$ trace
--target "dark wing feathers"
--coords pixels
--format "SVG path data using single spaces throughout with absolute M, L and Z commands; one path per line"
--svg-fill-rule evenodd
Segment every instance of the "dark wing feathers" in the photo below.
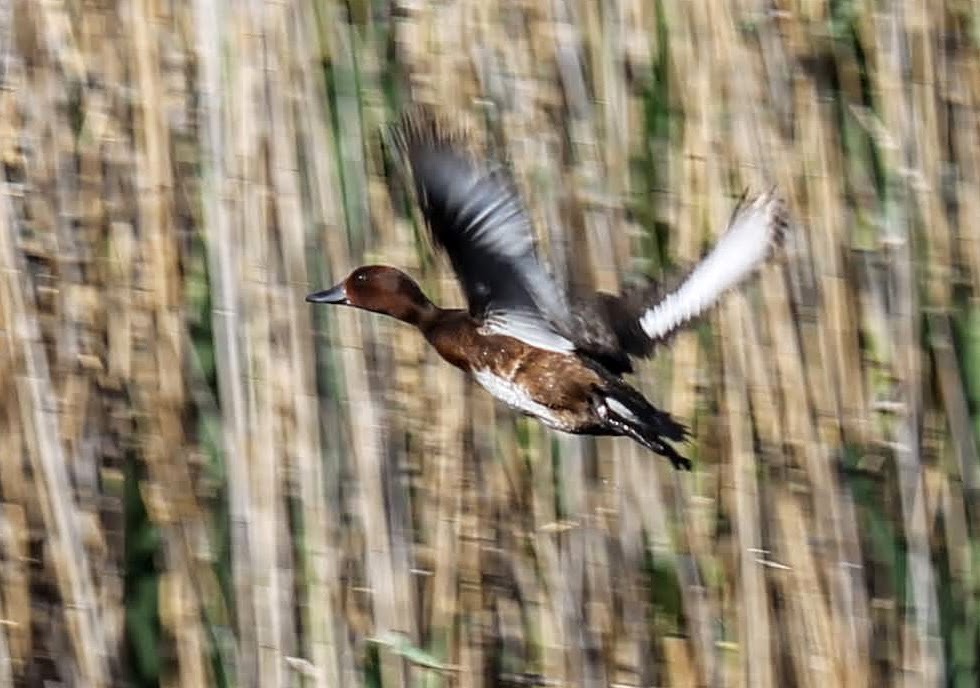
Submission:
M 493 321 L 505 331 L 509 313 L 520 320 L 520 330 L 526 332 L 528 327 L 550 331 L 558 347 L 565 349 L 572 347 L 551 324 L 567 319 L 567 306 L 561 293 L 538 261 L 530 219 L 510 178 L 502 168 L 489 166 L 479 161 L 467 150 L 466 137 L 440 120 L 426 109 L 411 110 L 391 129 L 391 138 L 414 186 L 419 204 L 434 239 L 448 254 L 455 273 L 464 290 L 472 314 L 477 317 L 494 316 Z
M 639 319 L 651 303 L 655 303 L 660 298 L 660 284 L 648 278 L 624 286 L 619 295 L 600 292 L 573 301 L 571 318 L 579 350 L 601 363 L 612 372 L 619 374 L 634 372 L 630 357 L 646 357 L 652 353 L 655 343 L 642 330 Z

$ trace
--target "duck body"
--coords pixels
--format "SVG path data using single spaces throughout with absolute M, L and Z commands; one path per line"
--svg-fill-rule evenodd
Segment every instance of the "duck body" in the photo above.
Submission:
M 471 375 L 474 381 L 495 397 L 515 409 L 537 418 L 550 427 L 567 432 L 586 432 L 597 423 L 591 416 L 588 401 L 590 390 L 601 382 L 599 375 L 574 355 L 534 347 L 518 339 L 501 334 L 481 332 L 480 325 L 464 312 L 465 320 L 452 318 L 434 328 L 426 337 L 443 359 Z
M 600 362 L 576 350 L 571 341 L 558 337 L 540 337 L 541 346 L 501 332 L 499 325 L 474 317 L 468 310 L 439 308 L 432 303 L 408 275 L 389 265 L 361 266 L 336 287 L 308 295 L 309 302 L 352 306 L 388 315 L 415 326 L 445 361 L 470 375 L 475 382 L 500 401 L 556 430 L 572 434 L 629 436 L 649 449 L 667 457 L 675 468 L 690 469 L 690 462 L 664 440 L 680 441 L 687 437 L 687 428 L 648 402 L 642 394 Z
M 682 440 L 686 433 L 683 427 L 655 408 L 636 390 L 599 363 L 577 354 L 539 348 L 507 335 L 482 332 L 480 324 L 464 311 L 442 311 L 447 314 L 424 335 L 446 361 L 470 374 L 475 381 L 494 397 L 526 415 L 533 416 L 551 428 L 568 433 L 597 435 L 636 434 L 641 442 L 658 452 L 667 451 L 669 447 L 650 434 L 662 434 L 674 440 Z M 675 460 L 682 466 L 688 461 L 678 456 Z
M 655 346 L 712 305 L 726 291 L 740 282 L 768 257 L 786 225 L 783 205 L 771 192 L 737 207 L 727 229 L 709 254 L 675 290 L 661 297 L 659 286 L 649 280 L 617 294 L 598 293 L 571 300 L 538 263 L 529 220 L 511 181 L 502 170 L 467 153 L 464 137 L 424 110 L 408 114 L 391 132 L 396 151 L 414 185 L 417 199 L 435 242 L 446 251 L 467 298 L 469 309 L 442 309 L 433 304 L 410 277 L 394 267 L 378 265 L 359 267 L 337 286 L 308 295 L 307 301 L 351 306 L 391 316 L 416 327 L 444 360 L 465 372 L 496 399 L 558 431 L 577 434 L 626 436 L 668 459 L 675 468 L 690 469 L 691 463 L 670 445 L 689 436 L 685 427 L 648 400 L 622 377 L 632 370 L 630 356 L 649 356 Z

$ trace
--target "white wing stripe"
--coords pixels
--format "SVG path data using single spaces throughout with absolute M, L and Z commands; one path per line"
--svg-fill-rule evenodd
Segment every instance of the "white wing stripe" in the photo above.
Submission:
M 474 194 L 464 205 L 458 212 L 459 217 L 463 217 L 470 212 L 472 206 L 477 206 L 482 204 L 483 208 L 473 216 L 462 230 L 463 235 L 469 233 L 477 229 L 476 237 L 485 232 L 487 228 L 480 226 L 487 218 L 497 212 L 507 204 L 509 200 L 507 197 L 500 198 L 500 197 L 493 198 L 489 203 L 485 197 Z
M 497 311 L 488 315 L 480 331 L 487 334 L 498 334 L 507 336 L 517 339 L 537 348 L 562 353 L 569 353 L 575 350 L 575 344 L 556 332 L 536 314 L 511 311 L 501 312 Z
M 527 222 L 522 209 L 511 195 L 504 195 L 471 193 L 469 197 L 456 212 L 457 218 L 463 218 L 479 205 L 483 206 L 475 215 L 467 220 L 466 226 L 459 230 L 461 234 L 469 236 L 471 241 L 503 256 L 517 257 L 533 249 L 530 234 L 530 229 L 526 227 Z M 508 228 L 511 223 L 519 225 L 515 228 Z
M 640 320 L 641 327 L 650 339 L 658 339 L 713 305 L 724 292 L 735 286 L 766 260 L 780 229 L 779 221 L 773 214 L 778 211 L 779 200 L 770 194 L 765 194 L 756 199 L 749 207 L 740 211 L 733 223 L 706 257 L 677 290 L 646 311 Z

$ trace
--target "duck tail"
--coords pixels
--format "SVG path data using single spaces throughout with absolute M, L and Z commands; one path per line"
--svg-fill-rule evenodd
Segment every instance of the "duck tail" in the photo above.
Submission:
M 611 392 L 604 392 L 598 395 L 596 412 L 610 430 L 617 434 L 628 436 L 650 450 L 667 458 L 675 469 L 691 470 L 691 461 L 677 452 L 666 440 L 682 442 L 690 435 L 685 426 L 671 417 L 669 413 L 659 410 L 638 394 L 630 394 L 628 390 L 617 389 Z

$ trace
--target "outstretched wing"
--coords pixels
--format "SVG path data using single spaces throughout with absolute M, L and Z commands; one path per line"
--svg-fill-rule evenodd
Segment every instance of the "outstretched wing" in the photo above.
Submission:
M 668 294 L 655 305 L 646 309 L 638 320 L 643 332 L 652 342 L 661 340 L 714 305 L 725 292 L 737 285 L 765 262 L 774 248 L 781 242 L 787 226 L 787 215 L 784 203 L 772 190 L 746 202 L 744 196 L 734 211 L 727 229 L 709 253 L 694 269 L 675 291 Z
M 503 169 L 480 162 L 468 151 L 464 137 L 425 109 L 418 108 L 409 112 L 390 130 L 391 138 L 412 180 L 421 209 L 434 239 L 447 253 L 474 316 L 484 318 L 490 330 L 511 335 L 539 346 L 567 351 L 575 347 L 550 324 L 566 320 L 567 310 L 563 295 L 538 261 L 529 217 L 511 180 Z
M 577 299 L 572 306 L 572 330 L 579 335 L 576 340 L 579 350 L 599 362 L 609 371 L 618 374 L 634 372 L 630 357 L 645 357 L 651 354 L 656 342 L 647 337 L 640 324 L 640 318 L 650 306 L 658 301 L 662 292 L 659 284 L 648 277 L 624 287 L 619 295 L 599 291 L 590 296 Z

